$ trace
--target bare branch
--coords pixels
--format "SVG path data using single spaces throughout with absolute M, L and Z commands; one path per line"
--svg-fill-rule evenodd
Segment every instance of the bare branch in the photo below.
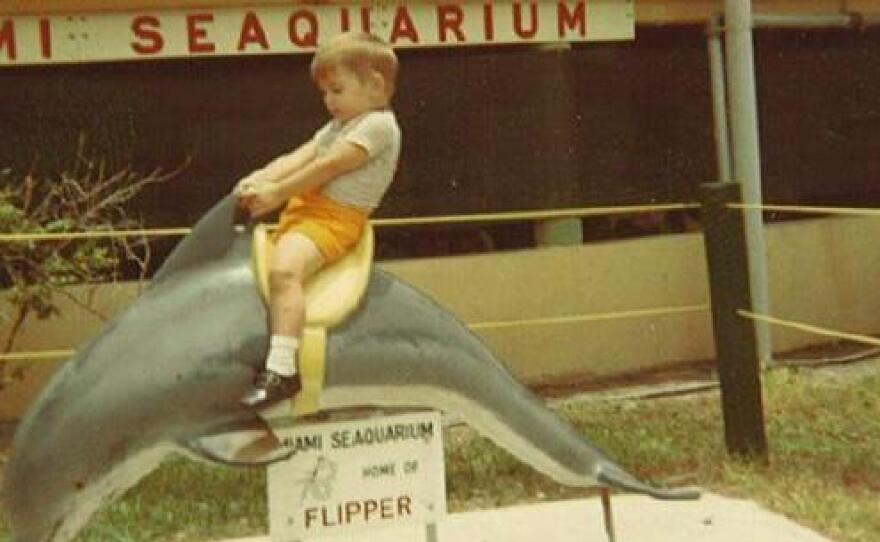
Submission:
M 19 232 L 69 232 L 143 228 L 141 218 L 131 216 L 126 205 L 146 187 L 166 181 L 176 176 L 189 164 L 190 158 L 168 174 L 157 168 L 145 175 L 133 171 L 130 167 L 108 174 L 106 159 L 95 160 L 86 154 L 86 137 L 81 134 L 78 143 L 76 158 L 71 168 L 52 177 L 39 176 L 31 172 L 16 181 L 8 169 L 0 171 L 0 204 L 11 210 L 13 221 L 4 223 L 4 230 Z M 113 238 L 98 240 L 67 239 L 58 241 L 0 244 L 0 274 L 9 284 L 7 294 L 15 309 L 11 328 L 3 343 L 4 352 L 11 351 L 25 321 L 31 314 L 42 318 L 58 312 L 57 299 L 68 299 L 77 307 L 101 319 L 108 317 L 94 305 L 97 285 L 118 280 L 123 262 L 134 262 L 140 279 L 146 278 L 151 258 L 151 249 L 147 236 L 143 235 L 137 239 Z M 19 371 L 6 363 L 0 362 L 0 387 Z M 66 287 L 77 284 L 88 286 L 78 294 Z
M 106 320 L 110 317 L 105 313 L 100 311 L 93 305 L 93 293 L 87 296 L 86 300 L 82 300 L 65 288 L 56 286 L 50 286 L 52 292 L 67 299 L 72 302 L 78 307 L 83 310 L 102 320 Z
M 15 341 L 30 311 L 25 306 L 19 306 L 16 311 L 16 314 L 9 332 L 4 340 L 3 352 L 7 353 L 11 352 Z M 0 367 L 0 374 L 2 374 L 2 367 Z

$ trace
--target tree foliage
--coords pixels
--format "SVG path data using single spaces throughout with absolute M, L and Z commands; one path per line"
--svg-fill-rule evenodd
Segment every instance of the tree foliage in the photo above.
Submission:
M 103 162 L 85 158 L 81 154 L 69 171 L 51 175 L 17 174 L 10 170 L 0 171 L 0 247 L 0 285 L 7 303 L 0 315 L 6 330 L 0 348 L 3 353 L 11 352 L 25 322 L 30 318 L 44 319 L 59 313 L 58 299 L 65 298 L 102 318 L 93 305 L 94 288 L 70 289 L 71 285 L 94 286 L 119 279 L 122 266 L 133 266 L 143 276 L 149 264 L 150 252 L 146 236 L 121 235 L 120 230 L 142 230 L 142 220 L 131 213 L 126 205 L 148 185 L 162 182 L 174 176 L 179 170 L 166 174 L 158 169 L 144 175 L 128 169 L 108 173 Z M 23 375 L 23 366 L 0 359 L 0 390 Z

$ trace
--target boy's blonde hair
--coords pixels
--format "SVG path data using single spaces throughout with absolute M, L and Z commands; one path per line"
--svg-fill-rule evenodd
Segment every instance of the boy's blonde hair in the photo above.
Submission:
M 389 100 L 394 94 L 398 69 L 398 61 L 392 47 L 378 37 L 365 32 L 346 32 L 333 37 L 325 44 L 321 45 L 316 52 L 311 64 L 311 75 L 316 82 L 326 73 L 335 68 L 340 66 L 352 71 L 359 78 L 363 81 L 374 73 L 378 73 L 384 81 L 386 92 L 385 100 Z

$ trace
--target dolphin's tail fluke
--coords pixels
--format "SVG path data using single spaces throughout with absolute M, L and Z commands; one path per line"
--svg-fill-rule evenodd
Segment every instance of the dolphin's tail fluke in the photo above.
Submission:
M 666 489 L 654 487 L 639 481 L 630 475 L 620 470 L 603 468 L 596 477 L 598 482 L 612 488 L 619 489 L 628 492 L 644 494 L 662 500 L 691 500 L 700 498 L 700 491 L 695 488 L 680 488 Z

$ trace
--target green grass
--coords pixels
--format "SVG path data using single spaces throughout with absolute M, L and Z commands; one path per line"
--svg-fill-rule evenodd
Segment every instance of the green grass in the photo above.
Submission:
M 772 457 L 768 464 L 730 460 L 724 450 L 718 394 L 708 394 L 696 398 L 616 402 L 591 402 L 560 408 L 560 412 L 637 475 L 664 485 L 699 485 L 715 492 L 752 499 L 842 542 L 880 541 L 880 405 L 880 375 L 842 380 L 820 374 L 778 370 L 764 375 L 765 416 Z M 174 540 L 198 541 L 266 532 L 265 477 L 261 469 L 238 470 L 201 465 L 175 458 L 132 490 L 127 496 L 96 517 L 80 539 L 88 542 Z M 449 509 L 455 511 L 584 496 L 589 492 L 558 486 L 466 428 L 454 428 L 445 434 Z
M 696 484 L 719 493 L 751 499 L 840 541 L 863 542 L 880 540 L 880 375 L 845 382 L 825 379 L 820 375 L 808 376 L 781 369 L 764 375 L 765 414 L 771 459 L 768 464 L 731 460 L 726 454 L 723 443 L 720 404 L 717 394 L 697 398 L 639 402 L 592 403 L 566 407 L 560 412 L 638 476 L 657 482 L 684 485 Z M 485 442 L 477 441 L 448 458 L 447 465 L 450 481 L 450 509 L 463 509 L 475 504 L 485 507 L 579 495 L 584 493 L 560 488 Z M 448 439 L 470 439 L 453 433 Z

